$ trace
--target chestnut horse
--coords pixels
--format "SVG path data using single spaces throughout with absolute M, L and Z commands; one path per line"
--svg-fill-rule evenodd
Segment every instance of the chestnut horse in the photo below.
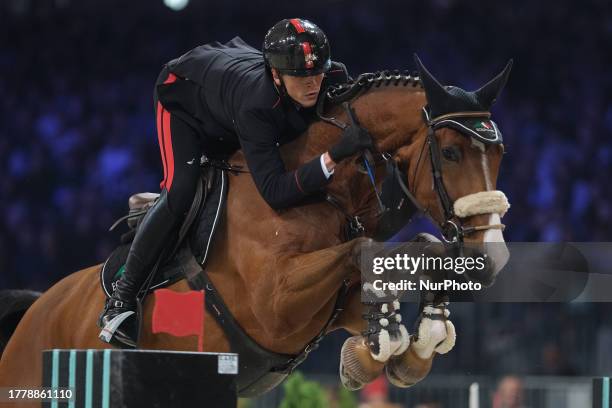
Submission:
M 422 319 L 417 340 L 406 339 L 382 360 L 369 350 L 362 332 L 367 328 L 360 296 L 360 273 L 357 262 L 361 245 L 376 231 L 378 220 L 378 201 L 370 180 L 353 160 L 347 160 L 337 166 L 327 191 L 335 196 L 347 213 L 360 216 L 367 235 L 343 243 L 344 214 L 323 201 L 276 212 L 264 202 L 248 174 L 231 176 L 225 221 L 219 227 L 207 266 L 209 276 L 238 322 L 259 345 L 273 352 L 296 354 L 320 331 L 332 313 L 338 292 L 346 278 L 357 284 L 351 287 L 344 310 L 328 331 L 344 328 L 353 335 L 343 349 L 341 376 L 345 385 L 355 389 L 377 377 L 387 365 L 387 374 L 396 385 L 409 386 L 428 375 L 434 355 L 451 350 L 454 340 L 454 329 L 448 320 L 430 320 L 431 314 Z M 447 220 L 432 178 L 432 156 L 427 154 L 429 127 L 423 117 L 423 107 L 447 91 L 421 65 L 421 78 L 385 72 L 367 77 L 357 85 L 363 88 L 351 98 L 352 107 L 361 125 L 370 131 L 377 151 L 389 153 L 409 182 L 408 188 L 419 203 L 441 225 Z M 99 329 L 96 324 L 105 299 L 99 280 L 100 264 L 67 276 L 44 293 L 26 311 L 3 352 L 0 364 L 0 387 L 14 386 L 27 387 L 40 386 L 42 365 L 41 350 L 53 348 L 109 348 L 98 339 Z M 440 162 L 444 186 L 451 200 L 494 190 L 503 150 L 501 143 L 476 145 L 472 138 L 450 127 L 435 130 L 434 137 L 442 154 Z M 340 138 L 340 129 L 326 121 L 319 121 L 312 124 L 304 135 L 281 149 L 288 170 L 293 169 L 325 151 Z M 143 303 L 143 331 L 139 348 L 196 351 L 199 344 L 195 336 L 181 337 L 151 333 L 152 297 Z M 229 352 L 229 346 L 223 331 L 207 311 L 204 324 L 204 351 Z M 475 93 L 484 110 L 488 110 L 507 79 L 508 66 L 505 71 Z M 492 225 L 499 222 L 498 212 L 481 213 L 454 216 L 454 220 L 464 228 L 473 225 Z M 500 230 L 484 227 L 464 236 L 467 242 L 504 241 Z M 385 173 L 384 161 L 375 161 L 375 183 L 379 189 Z M 341 122 L 349 120 L 340 106 L 334 105 L 327 112 Z M 183 292 L 191 289 L 183 279 L 170 286 L 172 291 Z M 247 166 L 240 150 L 229 161 Z M 452 151 L 460 153 L 460 158 L 445 154 Z M 449 315 L 440 305 L 437 312 Z

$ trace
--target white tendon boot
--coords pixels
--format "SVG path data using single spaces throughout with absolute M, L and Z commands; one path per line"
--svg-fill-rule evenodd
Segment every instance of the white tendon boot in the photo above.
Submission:
M 454 348 L 456 337 L 456 332 L 453 323 L 448 318 L 451 312 L 446 308 L 446 304 L 441 304 L 436 306 L 425 306 L 421 314 L 421 318 L 417 332 L 413 337 L 412 348 L 417 355 L 423 359 L 429 359 L 435 351 L 440 354 L 445 354 Z
M 372 311 L 364 316 L 368 319 L 369 325 L 368 331 L 363 334 L 366 336 L 372 358 L 380 362 L 386 362 L 391 356 L 401 354 L 407 349 L 410 344 L 410 337 L 406 328 L 401 322 L 402 318 L 399 313 L 400 305 L 399 301 L 396 300 L 391 303 L 385 303 L 373 306 L 380 309 Z
M 403 354 L 408 348 L 410 344 L 410 336 L 406 328 L 402 323 L 402 317 L 399 312 L 400 308 L 400 302 L 396 299 L 392 304 L 393 309 L 394 313 L 394 317 L 396 321 L 399 326 L 399 337 L 396 350 L 392 354 L 395 356 Z

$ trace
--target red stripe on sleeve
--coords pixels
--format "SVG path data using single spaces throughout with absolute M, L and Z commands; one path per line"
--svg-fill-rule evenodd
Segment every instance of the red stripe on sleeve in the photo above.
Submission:
M 291 19 L 290 21 L 296 30 L 298 34 L 301 33 L 305 32 L 305 30 L 302 25 L 299 19 Z

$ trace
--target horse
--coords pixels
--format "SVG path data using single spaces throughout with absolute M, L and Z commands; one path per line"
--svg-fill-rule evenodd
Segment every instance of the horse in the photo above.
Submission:
M 237 322 L 257 344 L 269 351 L 296 356 L 325 326 L 325 333 L 343 328 L 352 335 L 345 343 L 341 351 L 340 376 L 345 386 L 355 390 L 384 372 L 395 385 L 408 387 L 425 378 L 436 355 L 447 352 L 453 347 L 455 334 L 446 303 L 429 304 L 423 309 L 417 336 L 409 336 L 399 318 L 399 304 L 369 305 L 366 310 L 381 310 L 399 322 L 383 353 L 381 343 L 374 349 L 365 332 L 373 327 L 379 330 L 368 335 L 384 333 L 377 316 L 369 320 L 363 318 L 364 305 L 361 301 L 359 259 L 362 245 L 372 240 L 380 220 L 378 195 L 390 162 L 406 182 L 404 190 L 440 227 L 449 239 L 468 242 L 503 241 L 499 220 L 505 209 L 496 207 L 472 212 L 453 212 L 453 205 L 468 196 L 473 202 L 481 194 L 494 193 L 504 145 L 498 141 L 484 143 L 457 126 L 443 125 L 430 115 L 435 105 L 472 111 L 441 115 L 441 119 L 459 122 L 465 117 L 486 115 L 508 79 L 510 63 L 499 75 L 474 93 L 456 93 L 460 88 L 442 86 L 417 59 L 421 76 L 389 71 L 362 75 L 355 81 L 342 86 L 327 94 L 332 103 L 325 107 L 325 120 L 314 121 L 304 134 L 280 149 L 288 170 L 323 153 L 339 139 L 342 125 L 353 118 L 371 133 L 375 146 L 370 172 L 363 172 L 363 161 L 348 160 L 337 165 L 333 178 L 325 191 L 334 198 L 334 206 L 323 200 L 276 212 L 264 202 L 248 174 L 230 175 L 226 215 L 217 232 L 206 268 L 209 276 Z M 2 353 L 0 364 L 0 387 L 37 387 L 41 385 L 42 350 L 54 348 L 111 348 L 98 339 L 97 320 L 105 299 L 98 277 L 101 265 L 96 265 L 66 276 L 36 299 L 24 313 Z M 152 331 L 153 297 L 146 297 L 142 309 L 143 328 L 138 348 L 196 351 L 199 345 L 195 336 L 178 337 Z M 223 329 L 207 311 L 204 318 L 203 349 L 212 352 L 230 352 L 229 341 Z M 360 219 L 363 235 L 347 240 L 343 239 L 348 215 Z M 348 282 L 343 310 L 329 326 L 325 325 L 334 310 L 339 291 Z M 172 291 L 185 292 L 191 290 L 184 279 L 169 286 Z M 229 161 L 248 169 L 242 152 L 238 150 Z M 341 99 L 350 104 L 349 110 L 342 107 Z

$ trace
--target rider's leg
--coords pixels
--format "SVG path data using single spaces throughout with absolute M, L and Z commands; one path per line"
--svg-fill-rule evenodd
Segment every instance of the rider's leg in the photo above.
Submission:
M 100 324 L 103 329 L 99 338 L 108 342 L 118 342 L 128 346 L 135 346 L 138 329 L 138 320 L 135 314 L 137 306 L 136 298 L 153 265 L 164 248 L 173 243 L 173 238 L 192 202 L 194 197 L 200 172 L 199 161 L 202 150 L 197 132 L 183 121 L 158 104 L 156 108 L 159 140 L 164 170 L 164 179 L 161 184 L 162 190 L 159 200 L 147 213 L 141 223 L 130 249 L 124 273 L 118 282 L 101 318 Z

